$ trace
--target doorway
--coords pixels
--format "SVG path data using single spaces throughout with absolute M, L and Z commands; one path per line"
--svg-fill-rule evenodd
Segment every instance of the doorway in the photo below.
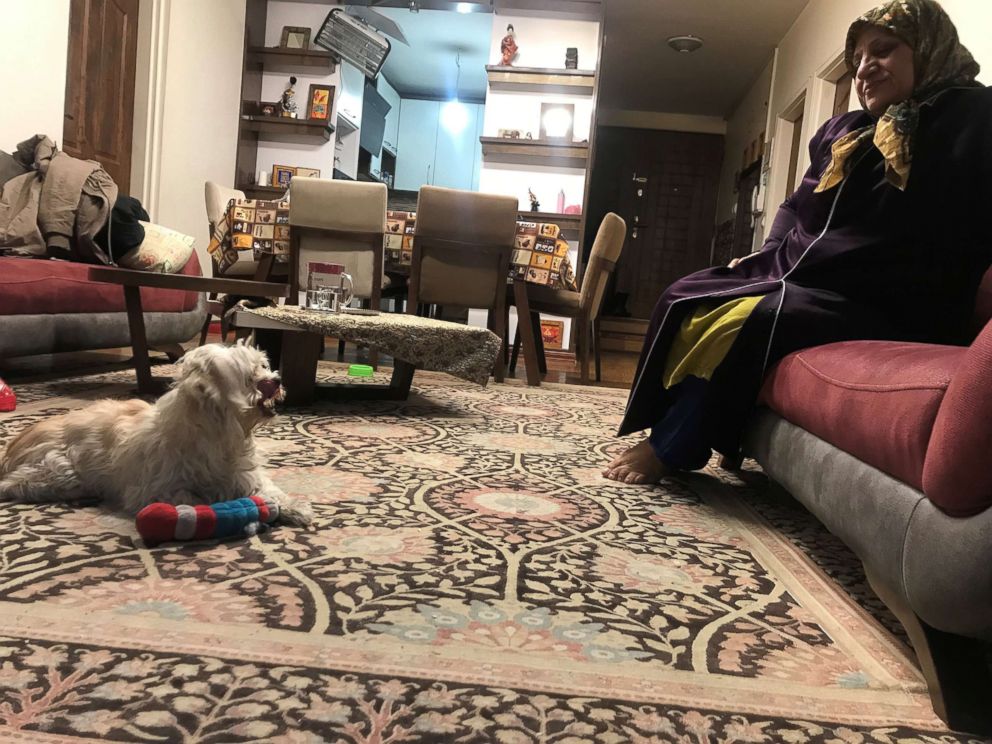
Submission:
M 592 246 L 595 228 L 607 211 L 617 212 L 627 223 L 627 237 L 614 276 L 612 292 L 604 306 L 603 314 L 645 319 L 649 317 L 660 293 L 675 280 L 710 265 L 717 192 L 725 138 L 720 135 L 603 126 L 597 130 L 597 157 L 591 180 L 585 246 Z
M 118 186 L 120 195 L 130 194 L 133 117 L 138 25 L 138 0 L 71 0 L 70 13 L 64 123 L 61 148 L 72 157 L 99 161 Z

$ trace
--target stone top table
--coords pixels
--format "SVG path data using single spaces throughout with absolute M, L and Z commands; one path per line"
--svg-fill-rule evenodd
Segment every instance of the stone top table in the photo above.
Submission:
M 405 314 L 385 313 L 374 315 L 332 313 L 293 306 L 247 308 L 236 312 L 233 321 L 236 327 L 282 331 L 282 341 L 279 367 L 289 405 L 306 405 L 316 397 L 328 399 L 404 399 L 408 396 L 414 369 L 444 372 L 481 385 L 486 384 L 500 349 L 499 338 L 490 330 Z M 394 358 L 394 373 L 389 387 L 367 384 L 345 385 L 317 385 L 316 368 L 323 336 L 329 336 L 375 349 Z

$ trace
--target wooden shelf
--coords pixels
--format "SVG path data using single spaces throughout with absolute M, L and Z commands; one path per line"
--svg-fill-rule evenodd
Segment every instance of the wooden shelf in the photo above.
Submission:
M 567 94 L 583 96 L 592 96 L 595 84 L 595 72 L 586 70 L 571 70 L 551 68 L 531 68 L 490 65 L 486 67 L 489 85 L 494 90 Z
M 588 143 L 562 142 L 491 137 L 480 137 L 484 161 L 492 163 L 565 167 L 584 169 L 588 158 Z
M 243 184 L 236 187 L 245 193 L 248 198 L 255 198 L 269 200 L 273 200 L 274 197 L 281 197 L 286 193 L 287 189 L 279 186 L 259 186 L 256 184 Z
M 580 226 L 582 218 L 582 214 L 571 214 L 527 211 L 520 211 L 518 214 L 518 220 L 532 222 L 557 224 L 563 232 L 568 232 L 577 231 Z
M 330 140 L 330 136 L 335 127 L 326 121 L 313 121 L 283 117 L 252 115 L 248 115 L 244 118 L 244 130 L 255 133 L 260 140 L 302 144 L 322 144 Z
M 274 72 L 296 72 L 309 75 L 323 75 L 333 73 L 337 62 L 336 56 L 329 52 L 317 50 L 285 49 L 274 47 L 251 47 L 248 51 L 247 59 L 248 64 Z

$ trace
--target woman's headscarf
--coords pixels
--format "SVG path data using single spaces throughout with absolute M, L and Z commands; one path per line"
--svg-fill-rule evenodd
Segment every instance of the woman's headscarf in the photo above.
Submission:
M 839 138 L 832 146 L 832 160 L 816 188 L 817 192 L 828 190 L 842 181 L 854 161 L 852 156 L 870 142 L 881 151 L 886 161 L 886 180 L 898 189 L 905 190 L 909 176 L 920 104 L 949 87 L 978 85 L 975 80 L 980 68 L 968 50 L 960 43 L 955 26 L 941 6 L 934 0 L 891 0 L 857 18 L 848 29 L 844 58 L 848 69 L 854 73 L 853 56 L 859 35 L 868 26 L 878 27 L 895 35 L 912 47 L 915 77 L 914 90 L 907 100 L 891 105 L 877 122 Z

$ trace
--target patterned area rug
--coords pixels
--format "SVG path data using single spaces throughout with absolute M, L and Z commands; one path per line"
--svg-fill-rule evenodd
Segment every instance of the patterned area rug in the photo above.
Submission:
M 0 517 L 0 738 L 6 741 L 309 742 L 556 742 L 952 742 L 972 740 L 948 733 L 934 716 L 912 656 L 891 629 L 892 620 L 865 589 L 855 558 L 794 503 L 768 493 L 760 472 L 732 476 L 715 468 L 654 487 L 623 486 L 601 479 L 600 467 L 627 444 L 612 437 L 624 404 L 623 392 L 566 386 L 474 385 L 445 376 L 417 373 L 410 401 L 340 404 L 285 413 L 262 429 L 258 438 L 274 478 L 286 492 L 315 500 L 318 521 L 312 532 L 282 527 L 248 540 L 143 548 L 129 521 L 92 507 L 3 505 Z M 18 412 L 0 415 L 0 445 L 31 423 L 102 396 L 127 397 L 134 380 L 126 371 L 18 387 Z

